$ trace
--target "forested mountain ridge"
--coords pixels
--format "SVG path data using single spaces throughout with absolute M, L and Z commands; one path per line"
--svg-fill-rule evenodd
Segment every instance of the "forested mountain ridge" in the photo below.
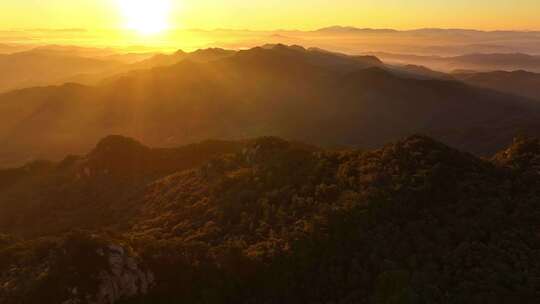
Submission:
M 210 159 L 163 177 L 155 177 L 130 198 L 129 210 L 102 229 L 34 238 L 3 235 L 0 239 L 1 303 L 38 303 L 48 296 L 59 303 L 95 302 L 100 303 L 227 303 L 233 302 L 246 303 L 465 303 L 531 303 L 540 299 L 538 280 L 540 269 L 537 264 L 540 241 L 538 236 L 540 173 L 540 145 L 538 140 L 519 138 L 508 148 L 488 160 L 455 150 L 424 136 L 413 136 L 376 150 L 324 150 L 271 137 L 243 142 L 215 153 Z M 118 168 L 126 168 L 115 152 L 128 148 L 137 155 L 146 155 L 149 149 L 129 139 L 113 137 L 102 142 L 93 154 Z M 144 169 L 129 172 L 143 172 L 143 176 L 155 176 Z M 127 168 L 145 168 L 143 161 Z M 111 199 L 109 205 L 121 204 L 121 200 Z M 110 290 L 111 283 L 119 288 Z
M 57 163 L 42 161 L 31 163 L 19 168 L 0 170 L 0 203 L 2 210 L 0 217 L 0 230 L 21 237 L 33 237 L 61 233 L 77 228 L 96 228 L 109 225 L 120 219 L 118 215 L 128 211 L 131 205 L 130 199 L 141 191 L 149 183 L 174 172 L 198 166 L 215 156 L 239 151 L 244 146 L 241 142 L 207 141 L 178 148 L 162 149 L 151 149 L 131 139 L 120 136 L 109 136 L 99 142 L 97 146 L 84 157 L 70 156 Z

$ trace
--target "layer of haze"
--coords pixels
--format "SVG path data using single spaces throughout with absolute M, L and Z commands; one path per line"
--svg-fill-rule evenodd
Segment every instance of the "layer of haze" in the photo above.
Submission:
M 200 28 L 204 29 L 223 28 L 265 30 L 276 29 L 313 29 L 330 25 L 341 24 L 362 27 L 388 27 L 400 29 L 431 27 L 471 28 L 487 30 L 499 29 L 512 30 L 540 30 L 540 19 L 538 15 L 540 4 L 539 0 L 450 0 L 378 0 L 297 0 L 293 1 L 267 0 L 263 1 L 241 0 L 171 0 L 172 6 L 170 18 L 172 28 Z M 19 0 L 17 1 L 4 1 L 0 6 L 0 29 L 59 28 L 111 29 L 118 29 L 125 25 L 116 0 Z

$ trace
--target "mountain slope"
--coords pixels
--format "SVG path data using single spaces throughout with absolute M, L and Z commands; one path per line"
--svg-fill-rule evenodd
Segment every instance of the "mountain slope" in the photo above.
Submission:
M 233 55 L 237 52 L 230 50 L 226 50 L 218 48 L 211 48 L 207 49 L 201 49 L 193 52 L 187 53 L 181 50 L 180 50 L 173 54 L 169 55 L 157 55 L 132 65 L 131 69 L 145 69 L 158 67 L 172 65 L 176 64 L 184 60 L 187 60 L 205 62 L 225 58 Z
M 270 48 L 256 48 L 239 52 L 232 56 L 208 62 L 183 61 L 175 65 L 130 73 L 110 80 L 95 88 L 71 85 L 45 89 L 50 93 L 40 96 L 41 89 L 32 89 L 0 96 L 0 117 L 14 116 L 13 107 L 21 111 L 0 129 L 0 142 L 10 149 L 0 152 L 0 164 L 19 163 L 25 160 L 38 158 L 57 159 L 67 152 L 77 154 L 87 151 L 95 141 L 108 134 L 122 134 L 138 138 L 155 146 L 174 146 L 202 140 L 206 138 L 234 139 L 273 135 L 317 144 L 373 147 L 388 141 L 419 132 L 433 135 L 456 147 L 477 153 L 493 153 L 507 144 L 519 132 L 539 134 L 539 107 L 532 101 L 464 85 L 457 82 L 408 78 L 401 73 L 377 65 L 373 68 L 373 60 L 362 61 L 357 58 L 278 45 Z M 22 103 L 19 98 L 29 98 L 28 102 Z
M 21 241 L 5 235 L 0 243 L 0 284 L 8 287 L 0 291 L 2 303 L 38 303 L 47 295 L 59 301 L 107 303 L 305 303 L 313 302 L 356 303 L 514 303 L 533 303 L 540 299 L 538 280 L 540 239 L 537 232 L 540 213 L 538 202 L 540 145 L 538 140 L 520 139 L 488 161 L 460 152 L 424 136 L 413 136 L 376 150 L 325 151 L 275 138 L 261 138 L 245 144 L 241 150 L 157 180 L 133 197 L 130 216 L 120 218 L 105 231 L 92 231 Z M 110 157 L 121 164 L 110 141 L 143 154 L 149 149 L 129 139 L 112 137 L 98 145 L 99 155 Z M 112 284 L 118 287 L 110 298 L 100 296 L 110 289 L 101 289 Z M 135 288 L 120 282 L 138 282 Z M 98 275 L 103 269 L 109 276 Z
M 487 72 L 500 70 L 504 71 L 525 70 L 535 72 L 540 72 L 540 56 L 518 53 L 495 53 L 491 54 L 485 53 L 476 53 L 450 57 L 432 56 L 422 56 L 402 54 L 380 53 L 372 53 L 386 62 L 405 64 L 423 65 L 435 69 L 448 72 L 456 70 L 470 70 L 482 72 Z
M 455 57 L 450 60 L 452 64 L 461 65 L 467 68 L 474 69 L 478 69 L 474 67 L 479 67 L 485 69 L 488 67 L 492 70 L 517 70 L 522 69 L 534 71 L 540 70 L 540 56 L 535 56 L 527 54 L 516 53 L 514 54 L 472 54 Z
M 267 302 L 293 303 L 314 301 L 356 303 L 378 303 L 398 299 L 405 302 L 418 300 L 441 303 L 467 303 L 473 297 L 480 302 L 492 297 L 482 293 L 482 286 L 487 286 L 496 295 L 505 298 L 535 299 L 535 282 L 526 280 L 519 291 L 520 279 L 509 280 L 507 286 L 496 283 L 510 272 L 525 277 L 528 270 L 536 272 L 534 248 L 540 243 L 533 230 L 532 214 L 522 213 L 527 210 L 537 210 L 537 204 L 527 200 L 536 195 L 528 191 L 508 202 L 502 192 L 517 190 L 517 184 L 504 186 L 507 178 L 511 184 L 513 178 L 489 163 L 451 149 L 424 137 L 413 137 L 376 151 L 316 155 L 289 146 L 284 141 L 265 139 L 237 158 L 228 158 L 193 172 L 186 172 L 168 178 L 156 184 L 145 197 L 140 218 L 133 234 L 151 244 L 154 239 L 170 239 L 163 247 L 148 246 L 149 255 L 168 252 L 174 248 L 196 248 L 201 251 L 184 263 L 209 263 L 208 268 L 224 275 L 236 284 L 219 288 L 217 299 L 231 297 L 238 302 Z M 159 287 L 147 299 L 166 299 L 202 301 L 205 289 L 218 288 L 221 277 L 210 275 L 205 279 L 195 279 L 194 285 L 203 287 L 178 286 L 175 282 L 186 282 L 187 277 L 162 261 L 150 258 L 151 263 L 162 266 L 155 271 Z M 525 253 L 524 266 L 516 266 L 514 258 L 504 259 L 515 250 Z M 530 242 L 523 245 L 510 235 L 520 235 Z M 466 276 L 474 267 L 476 276 Z M 222 270 L 218 265 L 227 264 Z
M 0 68 L 3 72 L 0 76 L 0 92 L 34 86 L 57 84 L 62 83 L 68 78 L 81 73 L 97 73 L 115 69 L 122 65 L 121 63 L 116 61 L 79 56 L 72 52 L 64 51 L 57 51 L 44 48 L 39 48 L 28 51 L 5 55 L 0 55 Z
M 86 73 L 82 72 L 65 79 L 65 81 L 89 85 L 97 85 L 103 82 L 111 81 L 123 76 L 127 73 L 140 70 L 146 70 L 174 65 L 186 60 L 198 62 L 207 62 L 231 56 L 235 54 L 235 51 L 227 50 L 216 48 L 211 48 L 207 49 L 202 49 L 192 52 L 186 52 L 179 50 L 172 54 L 158 54 L 151 56 L 146 56 L 141 60 L 136 60 L 128 64 L 122 65 L 116 68 L 96 73 Z M 117 59 L 123 61 L 135 55 L 124 55 L 120 54 L 115 56 L 107 56 L 108 59 Z
M 501 71 L 494 71 L 496 72 L 476 73 L 452 73 L 453 76 L 465 82 L 476 86 L 483 87 L 533 99 L 540 100 L 540 74 L 524 71 L 515 71 L 511 72 Z
M 0 215 L 0 231 L 19 236 L 40 236 L 65 232 L 77 228 L 95 228 L 110 225 L 127 213 L 132 205 L 130 199 L 150 183 L 169 174 L 201 165 L 216 156 L 239 151 L 244 144 L 237 142 L 208 141 L 178 148 L 164 149 L 151 149 L 133 140 L 119 136 L 110 136 L 100 141 L 90 153 L 83 157 L 69 156 L 59 163 L 43 162 L 34 162 L 19 168 L 4 170 L 0 170 L 0 207 L 2 211 Z

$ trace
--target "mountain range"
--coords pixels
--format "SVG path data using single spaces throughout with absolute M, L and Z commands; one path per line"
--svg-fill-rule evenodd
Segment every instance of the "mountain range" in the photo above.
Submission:
M 424 136 L 414 135 L 374 150 L 341 149 L 329 150 L 270 137 L 241 141 L 209 141 L 177 148 L 155 149 L 123 136 L 107 136 L 84 156 L 70 156 L 59 162 L 36 162 L 0 172 L 0 302 L 10 304 L 56 303 L 307 303 L 315 301 L 342 303 L 514 303 L 532 303 L 540 299 L 538 280 L 538 248 L 540 141 L 520 137 L 492 158 L 479 158 L 456 150 Z
M 472 85 L 478 86 L 511 93 L 515 95 L 522 96 L 537 100 L 540 100 L 540 74 L 522 70 L 509 72 L 505 71 L 483 72 L 469 72 L 465 71 L 452 73 L 452 76 Z
M 297 46 L 271 45 L 235 52 L 216 49 L 154 57 L 141 64 L 145 67 L 158 66 L 150 69 L 140 69 L 111 76 L 96 86 L 74 84 L 18 90 L 0 95 L 0 141 L 5 148 L 0 152 L 0 166 L 19 164 L 35 159 L 58 159 L 67 154 L 78 154 L 88 150 L 94 142 L 109 134 L 121 134 L 137 138 L 156 146 L 175 146 L 212 138 L 223 139 L 237 139 L 271 135 L 327 146 L 353 146 L 369 148 L 418 132 L 429 134 L 455 147 L 477 154 L 489 155 L 507 145 L 517 133 L 536 135 L 540 132 L 539 105 L 535 100 L 472 86 L 453 80 L 433 78 L 422 69 L 406 69 L 385 64 L 373 56 L 351 56 Z M 161 66 L 163 62 L 177 64 Z
M 540 303 L 540 83 L 536 56 L 514 53 L 445 55 L 449 48 L 500 49 L 490 41 L 532 50 L 538 32 L 494 32 L 430 29 L 408 31 L 332 27 L 314 31 L 266 32 L 269 41 L 305 38 L 313 47 L 268 43 L 258 47 L 213 48 L 167 53 L 120 53 L 114 49 L 53 45 L 0 54 L 0 91 L 0 186 L 0 304 L 165 304 L 292 303 L 356 304 L 439 303 L 443 304 Z M 398 55 L 391 53 L 350 52 L 346 54 L 320 48 L 317 39 L 328 44 L 339 39 L 346 48 L 362 41 L 369 44 L 386 37 L 406 49 L 410 43 L 426 50 L 441 47 L 436 56 Z M 231 31 L 247 40 L 262 34 Z M 85 31 L 67 31 L 68 35 L 85 35 Z M 429 40 L 440 46 L 421 43 Z
M 500 70 L 506 71 L 523 70 L 534 72 L 540 72 L 540 56 L 531 55 L 520 53 L 469 54 L 452 57 L 430 56 L 424 56 L 400 54 L 378 53 L 374 53 L 374 55 L 389 63 L 415 64 L 427 66 L 436 69 L 444 71 L 467 70 L 482 72 L 486 72 Z
M 70 52 L 57 52 L 46 49 L 37 48 L 32 50 L 17 53 L 0 55 L 0 68 L 3 72 L 0 76 L 0 92 L 17 89 L 42 85 L 59 84 L 63 83 L 67 77 L 81 73 L 95 73 L 117 68 L 120 64 L 119 62 L 99 59 L 77 55 Z
M 481 30 L 462 28 L 422 28 L 407 30 L 399 30 L 388 28 L 362 28 L 351 26 L 341 26 L 337 25 L 337 26 L 324 27 L 316 30 L 316 32 L 341 32 L 345 33 L 356 32 L 381 33 L 413 33 L 436 34 L 444 34 L 453 35 L 457 34 L 466 35 L 506 35 L 510 34 L 533 35 L 540 35 L 540 31 L 514 31 L 508 30 L 504 31 L 500 30 L 487 31 Z
M 123 33 L 112 30 L 98 33 L 92 30 L 84 31 L 62 31 L 32 30 L 0 32 L 0 43 L 4 43 L 24 49 L 44 41 L 57 44 L 96 45 L 95 35 L 104 34 L 110 37 L 109 44 L 124 52 L 154 52 L 158 51 L 172 53 L 178 49 L 193 50 L 214 47 L 229 49 L 248 49 L 268 43 L 293 45 L 297 44 L 309 47 L 316 47 L 338 52 L 357 54 L 368 52 L 381 52 L 401 54 L 414 54 L 426 56 L 439 56 L 450 57 L 481 53 L 489 54 L 500 53 L 504 54 L 519 53 L 540 55 L 540 31 L 484 31 L 468 29 L 427 28 L 423 29 L 401 30 L 386 28 L 359 28 L 348 26 L 331 26 L 316 30 L 263 30 L 219 29 L 210 30 L 196 29 L 180 29 L 170 30 L 164 39 L 145 41 L 145 45 L 136 44 L 126 47 L 121 38 Z M 19 42 L 23 41 L 27 44 L 14 44 L 15 41 Z

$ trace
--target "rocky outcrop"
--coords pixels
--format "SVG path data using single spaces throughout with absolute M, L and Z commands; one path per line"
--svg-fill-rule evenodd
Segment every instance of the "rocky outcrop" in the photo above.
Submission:
M 114 239 L 109 236 L 85 232 L 73 232 L 61 237 L 19 241 L 12 239 L 0 246 L 0 304 L 38 304 L 42 303 L 61 304 L 114 304 L 121 300 L 144 295 L 154 286 L 154 274 L 146 269 L 137 254 L 121 240 Z
M 67 300 L 62 304 L 75 304 L 79 303 L 98 304 L 113 304 L 120 300 L 146 294 L 154 282 L 154 275 L 149 271 L 143 270 L 136 259 L 128 253 L 123 247 L 116 245 L 109 245 L 104 248 L 98 249 L 96 253 L 107 260 L 108 268 L 100 270 L 98 276 L 99 282 L 96 294 L 90 295 L 78 295 L 79 288 L 75 287 L 71 289 L 73 298 Z

